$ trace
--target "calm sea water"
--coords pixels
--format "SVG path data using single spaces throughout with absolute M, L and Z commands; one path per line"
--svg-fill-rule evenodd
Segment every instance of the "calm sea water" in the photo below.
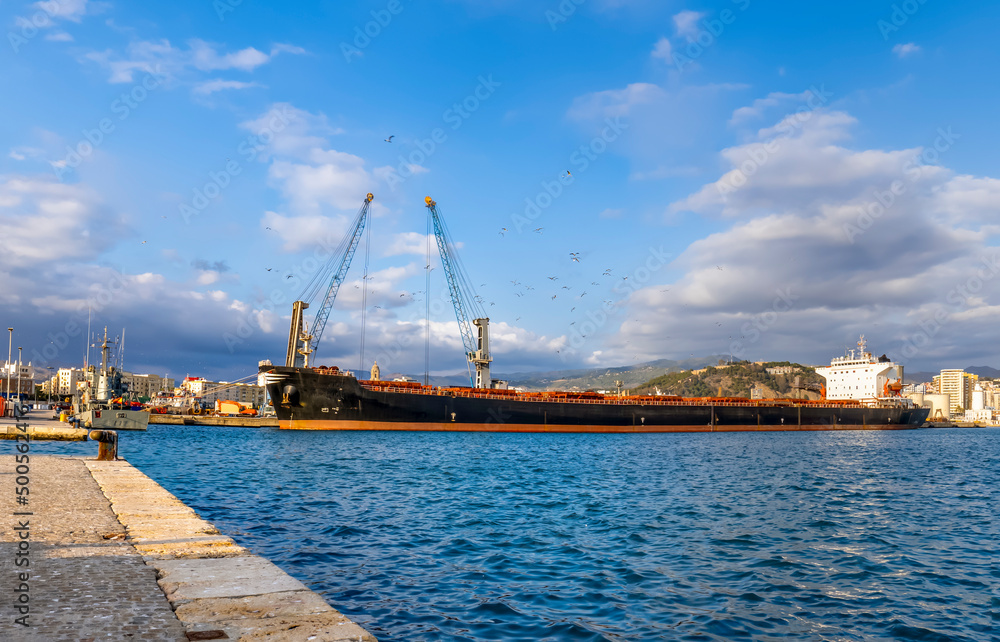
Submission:
M 122 434 L 121 454 L 240 543 L 277 563 L 386 642 L 418 640 L 976 640 L 1000 640 L 1000 560 L 997 517 L 1000 505 L 1000 429 L 650 435 L 558 435 L 320 432 L 152 426 L 148 432 Z M 35 451 L 96 453 L 96 444 L 38 446 Z

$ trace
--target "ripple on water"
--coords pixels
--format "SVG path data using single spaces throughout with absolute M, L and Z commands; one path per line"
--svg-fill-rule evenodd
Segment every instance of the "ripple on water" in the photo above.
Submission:
M 121 454 L 236 540 L 288 570 L 386 642 L 418 640 L 479 641 L 814 639 L 861 640 L 986 640 L 998 636 L 1000 601 L 991 591 L 1000 581 L 995 552 L 1000 485 L 1000 430 L 662 435 L 557 435 L 398 433 L 322 433 L 245 429 L 152 426 L 148 432 L 121 435 Z M 38 444 L 32 452 L 93 453 L 89 444 Z

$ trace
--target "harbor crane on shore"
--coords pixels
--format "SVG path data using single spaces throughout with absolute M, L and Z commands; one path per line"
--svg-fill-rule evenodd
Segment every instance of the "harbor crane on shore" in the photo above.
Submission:
M 368 193 L 347 234 L 324 269 L 318 271 L 306 285 L 298 300 L 294 301 L 285 365 L 292 367 L 308 367 L 310 356 L 318 347 L 338 292 L 345 278 L 364 231 L 373 197 L 373 193 Z M 318 294 L 327 276 L 331 276 L 322 305 L 317 311 L 311 326 L 304 324 L 303 311 L 309 307 L 309 302 Z
M 424 199 L 429 212 L 443 268 L 450 292 L 468 361 L 475 370 L 472 386 L 476 388 L 490 388 L 494 387 L 490 372 L 490 364 L 492 360 L 489 349 L 489 319 L 478 302 L 473 288 L 458 257 L 447 229 L 437 210 L 437 203 L 429 196 Z M 475 316 L 470 323 L 468 311 L 472 312 Z M 472 325 L 477 327 L 477 332 L 473 332 Z

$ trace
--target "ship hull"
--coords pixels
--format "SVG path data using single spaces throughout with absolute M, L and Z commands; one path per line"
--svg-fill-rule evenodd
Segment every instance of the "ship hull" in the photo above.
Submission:
M 147 430 L 150 415 L 148 411 L 142 410 L 118 409 L 103 409 L 85 410 L 77 415 L 82 425 L 89 429 L 114 430 L 136 430 L 143 431 Z
M 926 421 L 928 409 L 913 408 L 802 404 L 789 400 L 778 402 L 723 401 L 717 402 L 634 402 L 626 398 L 554 400 L 516 395 L 497 398 L 476 390 L 424 389 L 417 391 L 397 391 L 364 386 L 351 376 L 322 373 L 312 369 L 264 366 L 265 383 L 282 429 L 315 430 L 380 430 L 481 432 L 593 432 L 597 433 L 803 430 L 916 429 Z

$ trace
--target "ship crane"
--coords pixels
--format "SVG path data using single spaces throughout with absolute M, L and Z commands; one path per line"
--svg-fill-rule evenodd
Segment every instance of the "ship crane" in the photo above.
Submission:
M 490 373 L 489 320 L 477 299 L 473 288 L 457 255 L 449 233 L 437 210 L 437 203 L 429 196 L 424 199 L 432 222 L 437 245 L 441 258 L 442 265 L 449 288 L 466 354 L 470 366 L 476 369 L 471 381 L 474 388 L 490 388 L 494 386 Z M 474 316 L 470 324 L 469 316 L 470 311 Z M 472 325 L 477 327 L 477 332 L 473 332 Z
M 293 310 L 285 365 L 292 367 L 308 367 L 310 354 L 318 347 L 338 292 L 345 278 L 364 231 L 373 195 L 368 193 L 347 234 L 323 270 L 318 271 L 307 284 L 298 300 L 293 303 Z M 309 303 L 318 293 L 329 274 L 330 280 L 322 305 L 318 309 L 311 325 L 307 326 L 303 319 L 303 311 L 309 307 Z

